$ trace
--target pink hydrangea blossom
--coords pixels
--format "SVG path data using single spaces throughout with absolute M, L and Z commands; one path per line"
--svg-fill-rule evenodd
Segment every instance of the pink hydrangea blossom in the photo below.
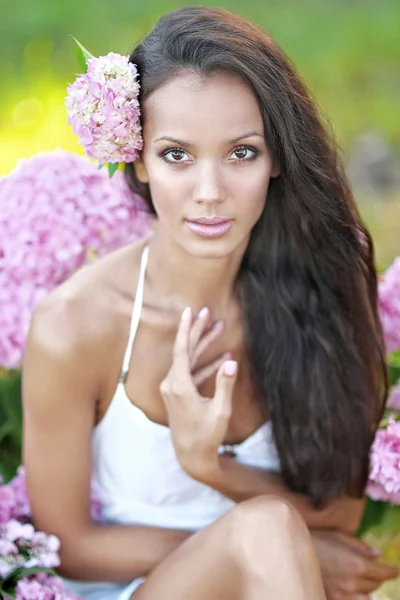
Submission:
M 390 390 L 388 401 L 387 405 L 388 407 L 400 412 L 400 379 Z
M 84 157 L 60 150 L 42 153 L 20 162 L 14 171 L 0 179 L 0 365 L 6 368 L 18 368 L 21 364 L 26 336 L 33 309 L 41 299 L 83 265 L 141 237 L 149 231 L 153 219 L 148 212 L 141 197 L 131 192 L 124 180 L 123 174 L 118 170 L 111 180 L 105 169 L 99 170 L 95 163 Z
M 30 567 L 40 567 L 53 568 L 59 566 L 60 562 L 58 552 L 60 545 L 59 539 L 52 535 L 48 535 L 42 532 L 36 532 L 31 524 L 23 524 L 13 519 L 0 525 L 0 543 L 2 550 L 0 561 L 0 577 L 5 577 L 19 566 Z
M 16 591 L 16 600 L 78 600 L 81 598 L 76 595 L 70 590 L 65 587 L 61 579 L 58 577 L 51 576 L 43 573 L 40 573 L 34 576 L 22 578 L 18 583 Z
M 22 567 L 37 567 L 54 568 L 60 565 L 59 551 L 60 542 L 57 537 L 40 531 L 36 531 L 30 521 L 30 508 L 26 488 L 24 469 L 20 467 L 17 475 L 9 483 L 0 485 L 0 579 L 9 575 L 16 569 Z M 39 573 L 22 578 L 18 582 L 16 593 L 16 598 L 22 600 L 79 600 L 79 597 L 66 588 L 60 578 L 42 573 Z M 92 518 L 97 521 L 101 520 L 101 506 L 100 499 L 94 486 L 92 486 L 91 501 L 91 508 Z
M 16 476 L 7 484 L 0 485 L 0 524 L 5 523 L 11 520 L 17 520 L 23 523 L 28 522 L 30 518 L 30 506 L 27 494 L 24 469 L 20 467 Z
M 13 542 L 17 540 L 22 539 L 26 541 L 30 541 L 33 539 L 35 532 L 33 525 L 29 523 L 22 523 L 14 519 L 12 519 L 6 523 L 2 524 L 2 535 L 4 539 Z
M 19 553 L 19 550 L 16 544 L 7 545 L 2 538 L 1 533 L 1 525 L 0 527 L 0 541 L 2 553 L 1 551 L 0 556 L 0 579 L 7 577 L 10 573 L 16 569 L 21 567 L 24 565 L 25 559 L 23 555 Z
M 400 505 L 400 423 L 391 419 L 387 428 L 381 428 L 377 433 L 371 451 L 371 468 L 367 492 L 371 499 L 389 502 L 393 504 Z
M 11 520 L 6 523 L 0 524 L 0 580 L 13 574 L 15 570 L 22 567 L 27 568 L 35 567 L 52 569 L 60 565 L 60 559 L 58 553 L 60 544 L 58 538 L 52 535 L 47 535 L 42 532 L 35 532 L 32 525 L 22 524 L 15 520 Z M 22 600 L 79 600 L 79 597 L 66 588 L 59 577 L 46 573 L 37 573 L 23 577 L 18 581 L 16 591 L 16 598 Z
M 382 323 L 386 345 L 388 353 L 400 349 L 400 257 L 397 257 L 393 263 L 379 279 L 379 309 L 380 319 Z
M 88 70 L 86 74 L 82 74 L 67 88 L 68 95 L 65 101 L 68 113 L 68 121 L 77 135 L 88 156 L 97 159 L 101 163 L 131 162 L 138 158 L 143 142 L 140 121 L 140 107 L 138 99 L 140 86 L 137 80 L 138 74 L 136 66 L 129 62 L 129 57 L 110 52 L 106 56 L 89 58 L 87 62 Z

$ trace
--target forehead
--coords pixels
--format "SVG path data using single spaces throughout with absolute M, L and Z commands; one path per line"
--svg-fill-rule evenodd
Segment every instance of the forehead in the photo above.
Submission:
M 247 130 L 256 129 L 263 134 L 263 122 L 261 112 L 255 94 L 249 85 L 233 74 L 218 72 L 205 78 L 193 73 L 182 74 L 168 81 L 151 95 L 146 101 L 144 108 L 144 133 L 153 136 L 160 134 L 180 135 L 185 139 L 192 139 L 196 136 L 214 135 L 232 138 Z

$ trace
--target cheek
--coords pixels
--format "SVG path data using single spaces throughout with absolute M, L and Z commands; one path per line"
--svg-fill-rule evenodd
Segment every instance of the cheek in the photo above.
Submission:
M 251 174 L 247 173 L 239 179 L 236 183 L 234 196 L 237 200 L 236 205 L 241 212 L 248 216 L 249 220 L 257 219 L 261 214 L 265 204 L 270 180 L 270 169 L 265 167 L 254 169 Z
M 164 180 L 156 180 L 151 187 L 152 202 L 157 215 L 161 221 L 168 227 L 176 227 L 182 220 L 186 214 L 190 214 L 191 210 L 187 211 L 187 195 L 184 190 L 183 191 L 179 185 L 170 185 Z
M 166 165 L 156 158 L 149 160 L 146 166 L 149 177 L 149 183 L 153 204 L 157 213 L 159 216 L 168 215 L 172 215 L 175 209 L 178 209 L 182 203 L 182 199 L 186 197 L 185 192 L 185 186 L 182 177 L 180 178 Z

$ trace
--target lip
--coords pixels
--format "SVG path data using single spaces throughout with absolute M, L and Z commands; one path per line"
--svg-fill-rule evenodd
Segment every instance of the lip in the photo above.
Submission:
M 230 221 L 232 220 L 226 217 L 213 217 L 209 218 L 205 217 L 203 218 L 187 219 L 187 221 L 195 223 L 197 223 L 209 225 L 219 224 L 225 222 Z
M 219 237 L 223 235 L 229 231 L 233 224 L 233 220 L 225 218 L 203 218 L 192 220 L 186 220 L 186 225 L 195 233 L 203 237 Z

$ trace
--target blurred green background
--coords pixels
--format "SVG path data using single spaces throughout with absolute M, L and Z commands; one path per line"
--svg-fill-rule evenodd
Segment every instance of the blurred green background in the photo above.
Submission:
M 254 0 L 248 1 L 228 0 L 214 4 L 231 9 L 263 26 L 281 45 L 304 77 L 322 111 L 331 124 L 346 156 L 349 172 L 361 211 L 371 229 L 376 245 L 378 268 L 385 269 L 400 250 L 400 0 Z M 58 147 L 83 153 L 67 124 L 63 101 L 68 83 L 72 82 L 78 70 L 75 47 L 70 34 L 77 38 L 96 56 L 113 51 L 125 54 L 143 37 L 162 13 L 192 3 L 169 0 L 148 0 L 142 3 L 135 0 L 69 0 L 65 2 L 53 0 L 0 0 L 0 101 L 0 174 L 6 174 L 14 168 L 18 159 Z

